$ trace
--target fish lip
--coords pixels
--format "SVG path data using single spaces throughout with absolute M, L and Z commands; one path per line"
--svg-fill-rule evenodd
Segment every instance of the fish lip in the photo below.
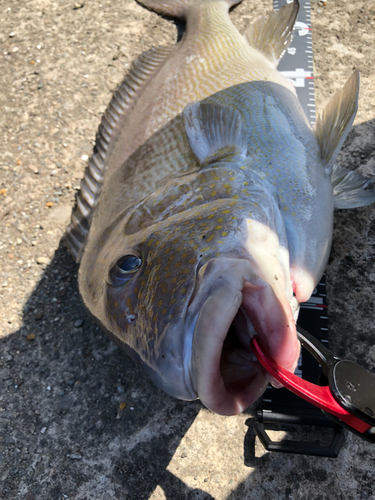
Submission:
M 191 324 L 191 344 L 189 364 L 189 376 L 193 389 L 206 407 L 222 415 L 232 415 L 240 413 L 260 396 L 268 386 L 268 377 L 254 357 L 250 345 L 251 337 L 257 332 L 267 344 L 267 338 L 272 337 L 272 333 L 266 331 L 264 325 L 273 323 L 261 315 L 252 311 L 257 299 L 265 295 L 265 301 L 272 304 L 278 300 L 274 294 L 271 286 L 252 272 L 250 263 L 243 259 L 227 259 L 231 261 L 227 270 L 235 270 L 236 277 L 223 275 L 219 266 L 218 272 L 211 273 L 213 277 L 205 287 L 203 297 L 198 289 L 190 306 L 193 311 L 198 302 L 203 303 L 198 312 L 194 311 L 194 320 Z M 236 337 L 241 343 L 241 349 L 228 350 L 225 344 L 231 334 L 230 329 L 239 314 L 243 314 L 247 326 L 240 339 L 236 332 Z M 299 351 L 292 342 L 289 342 L 295 352 L 287 353 L 284 360 L 280 354 L 281 362 L 284 366 L 294 370 L 295 357 Z M 288 317 L 288 322 L 295 328 L 290 305 L 278 304 L 280 317 Z M 273 339 L 271 344 L 276 352 L 283 349 L 282 340 L 278 347 L 278 340 Z M 230 359 L 233 353 L 236 360 L 234 364 Z M 284 305 L 287 311 L 284 315 Z M 292 363 L 287 361 L 292 358 Z

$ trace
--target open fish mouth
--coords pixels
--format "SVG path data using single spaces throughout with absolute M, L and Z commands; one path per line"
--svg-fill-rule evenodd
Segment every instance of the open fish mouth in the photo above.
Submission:
M 286 369 L 294 371 L 298 360 L 300 347 L 297 337 L 292 310 L 286 298 L 270 284 L 256 276 L 251 270 L 250 264 L 245 260 L 228 259 L 230 264 L 224 273 L 220 266 L 212 266 L 209 292 L 196 320 L 192 344 L 191 361 L 191 378 L 194 389 L 205 406 L 218 414 L 227 415 L 239 414 L 260 397 L 266 388 L 269 380 L 266 373 L 256 359 L 250 347 L 250 341 L 253 335 L 258 334 L 274 359 Z M 199 292 L 193 302 L 201 295 Z

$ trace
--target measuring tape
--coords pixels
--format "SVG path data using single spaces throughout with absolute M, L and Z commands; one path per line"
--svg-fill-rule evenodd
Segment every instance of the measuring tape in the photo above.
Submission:
M 261 403 L 261 408 L 257 413 L 257 421 L 255 425 L 255 430 L 262 443 L 268 451 L 273 451 L 320 456 L 337 457 L 344 440 L 342 428 L 315 407 L 285 389 L 276 389 L 269 385 L 263 396 Z M 300 8 L 294 30 L 292 43 L 280 62 L 278 69 L 294 86 L 301 105 L 311 125 L 315 125 L 316 119 L 314 88 L 312 40 L 311 31 L 311 9 L 309 0 L 300 0 Z M 313 335 L 321 342 L 328 347 L 328 325 L 325 275 L 320 282 L 307 302 L 301 304 L 298 324 Z M 330 446 L 321 446 L 311 442 L 305 442 L 286 440 L 279 442 L 272 441 L 267 434 L 265 426 L 270 426 L 274 427 L 283 424 L 293 424 L 329 428 L 333 429 L 333 438 Z M 321 373 L 319 366 L 312 356 L 304 349 L 301 354 L 295 374 L 315 384 Z M 274 10 L 278 9 L 292 1 L 280 0 L 274 0 Z

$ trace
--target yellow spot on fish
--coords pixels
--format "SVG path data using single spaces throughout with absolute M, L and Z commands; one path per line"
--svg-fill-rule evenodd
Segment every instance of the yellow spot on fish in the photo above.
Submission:
M 130 308 L 132 307 L 131 300 L 131 299 L 129 296 L 126 301 L 126 305 Z
M 219 225 L 214 228 L 218 230 L 220 229 L 224 226 Z
M 238 199 L 239 197 L 240 196 L 236 195 L 232 197 L 235 199 Z
M 230 213 L 230 210 L 224 210 L 222 213 L 224 214 L 229 213 Z
M 209 210 L 214 211 L 218 210 L 218 207 L 216 207 L 212 208 Z
M 163 301 L 160 299 L 157 304 L 159 308 L 160 307 L 163 305 Z
M 235 180 L 235 176 L 231 177 L 228 179 L 231 181 Z
M 231 201 L 233 202 L 229 203 L 229 206 L 233 206 L 238 202 L 236 201 Z
M 222 232 L 222 236 L 224 237 L 228 235 L 228 232 Z
M 233 216 L 232 215 L 231 219 L 237 219 L 237 217 Z
M 117 308 L 119 304 L 118 304 L 117 300 L 114 304 L 114 307 Z
M 218 221 L 219 222 L 223 222 L 223 218 L 219 218 Z
M 219 245 L 220 244 L 224 244 L 224 242 L 220 240 L 218 240 Z
M 212 191 L 211 194 L 211 196 L 214 196 L 218 193 L 216 191 Z
M 165 315 L 167 312 L 167 308 L 164 308 L 162 311 L 162 315 Z
M 215 216 L 212 214 L 208 216 L 207 219 L 211 219 Z
M 214 235 L 212 235 L 208 237 L 206 241 L 208 242 L 212 240 L 214 237 Z
M 243 170 L 247 168 L 245 166 L 241 166 L 240 169 Z
M 294 212 L 293 211 L 292 216 L 296 216 L 296 213 Z
M 202 247 L 201 252 L 205 252 L 209 250 L 211 248 L 207 246 L 203 248 Z
M 243 183 L 245 186 L 249 184 L 248 181 L 244 181 L 244 183 Z
M 288 207 L 283 207 L 283 210 L 286 211 L 288 210 Z

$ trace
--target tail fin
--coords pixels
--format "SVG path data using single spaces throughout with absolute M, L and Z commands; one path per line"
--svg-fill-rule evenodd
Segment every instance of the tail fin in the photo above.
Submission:
M 154 11 L 160 14 L 172 17 L 182 18 L 186 18 L 186 12 L 189 7 L 194 6 L 201 4 L 208 3 L 212 3 L 212 0 L 136 0 L 141 4 L 149 9 Z M 228 8 L 241 2 L 243 0 L 217 0 L 228 4 Z

